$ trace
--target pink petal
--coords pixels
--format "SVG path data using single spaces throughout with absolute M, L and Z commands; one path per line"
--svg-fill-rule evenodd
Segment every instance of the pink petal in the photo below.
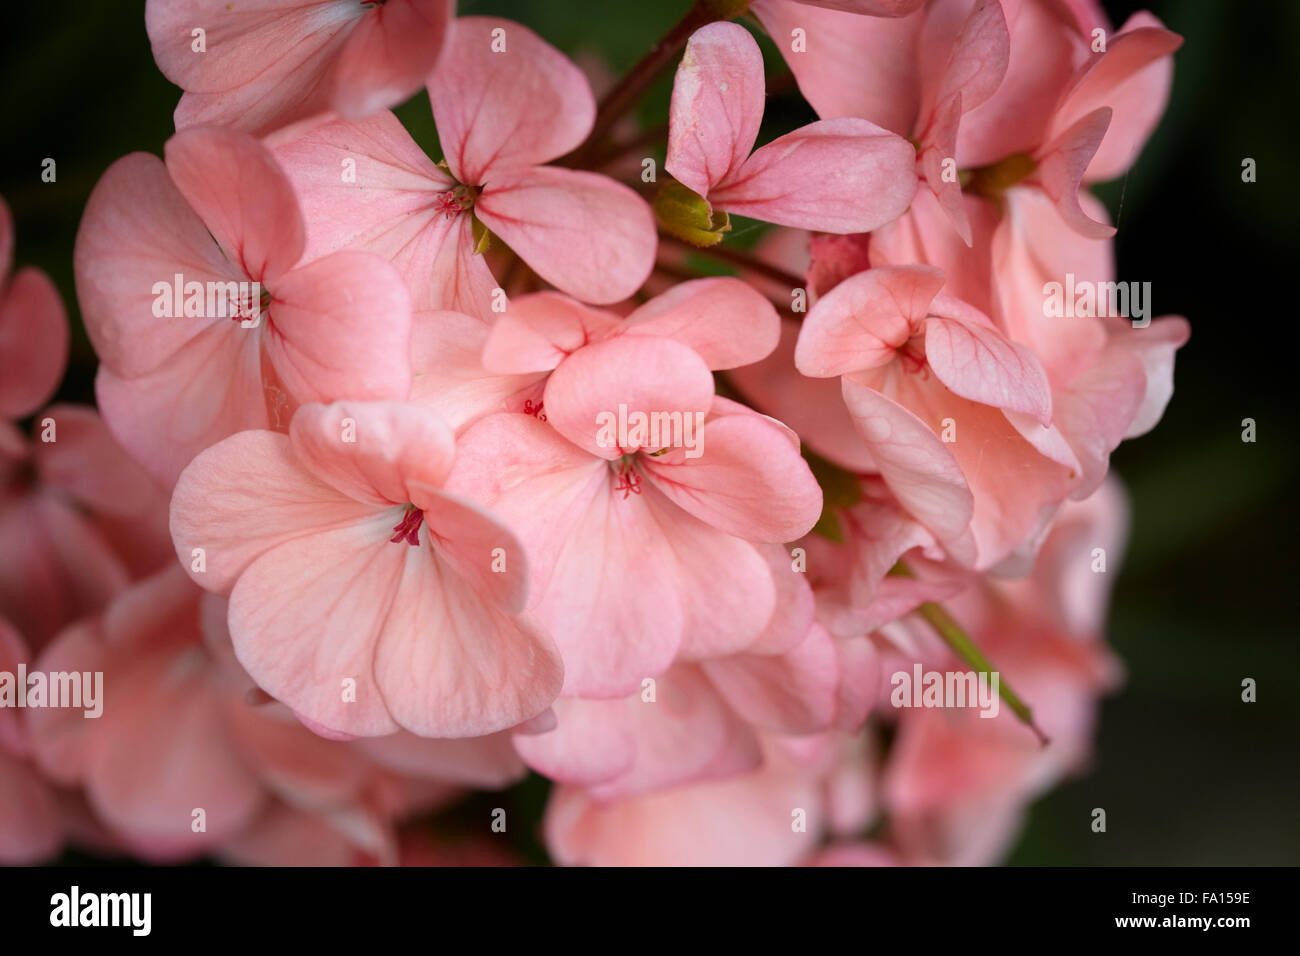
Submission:
M 927 424 L 910 411 L 873 388 L 845 378 L 843 389 L 844 399 L 886 482 L 902 504 L 939 537 L 954 559 L 965 564 L 974 559 L 974 553 L 968 527 L 975 504 L 965 477 L 948 447 Z
M 987 322 L 977 323 L 935 314 L 925 321 L 925 345 L 927 362 L 940 380 L 957 394 L 977 402 L 1034 416 L 1045 426 L 1050 423 L 1052 412 L 1051 390 L 1044 370 L 1031 350 L 1008 340 Z
M 910 135 L 919 105 L 920 77 L 915 44 L 926 17 L 920 13 L 895 19 L 863 16 L 785 0 L 755 0 L 750 9 L 771 35 L 797 80 L 800 90 L 821 118 L 862 117 L 901 135 Z M 791 52 L 792 30 L 803 29 L 807 49 L 803 52 Z M 856 82 L 846 82 L 844 77 L 862 77 Z
M 184 282 L 238 281 L 246 278 L 221 253 L 203 223 L 176 188 L 162 162 L 150 154 L 135 153 L 118 160 L 103 175 L 90 196 L 78 232 L 74 253 L 77 294 L 92 345 L 104 366 L 121 376 L 134 377 L 159 369 L 188 341 L 213 324 L 234 325 L 227 319 L 205 319 L 183 316 L 160 318 L 153 316 L 154 283 L 174 284 L 174 276 L 181 273 Z
M 675 563 L 646 497 L 653 489 L 634 495 L 616 492 L 608 464 L 562 438 L 551 426 L 521 413 L 488 416 L 468 428 L 461 437 L 448 490 L 482 502 L 522 539 L 532 573 L 530 612 L 553 634 L 565 661 L 565 693 L 599 697 L 624 696 L 639 687 L 641 679 L 664 672 L 680 645 L 683 614 L 676 595 L 681 585 L 674 572 Z
M 367 520 L 376 513 L 374 507 L 349 498 L 303 469 L 295 456 L 289 437 L 265 431 L 248 431 L 227 438 L 198 455 L 177 481 L 171 504 L 171 530 L 179 560 L 199 586 L 218 593 L 227 592 L 252 562 L 272 548 L 319 530 Z M 194 548 L 203 548 L 205 571 L 195 569 Z
M 607 337 L 622 325 L 617 316 L 603 310 L 593 309 L 565 296 L 550 291 L 523 296 L 509 303 L 507 310 L 492 325 L 483 353 L 483 364 L 494 372 L 519 374 L 551 371 L 569 354 L 590 343 Z
M 707 198 L 712 188 L 737 173 L 753 149 L 763 115 L 765 88 L 762 55 L 754 38 L 739 24 L 719 21 L 698 29 L 689 40 L 675 74 L 670 111 L 669 139 L 665 169 L 683 185 Z
M 163 0 L 147 0 L 145 23 L 158 67 L 172 81 L 187 91 L 176 111 L 176 128 L 205 123 L 239 127 L 257 135 L 329 108 L 329 86 L 325 79 L 356 20 L 365 13 L 365 8 L 318 2 L 307 4 L 287 0 L 242 4 L 204 1 L 202 8 Z M 205 52 L 195 52 L 192 31 L 198 25 L 205 29 Z
M 415 309 L 452 309 L 491 319 L 492 290 L 497 286 L 482 256 L 473 255 L 472 219 L 465 214 L 449 216 L 439 205 L 439 198 L 456 184 L 424 154 L 393 114 L 383 112 L 354 123 L 337 120 L 288 131 L 268 141 L 294 186 L 309 227 L 304 258 L 310 260 L 344 248 L 372 252 L 390 261 L 406 280 Z M 344 168 L 355 171 L 354 181 L 344 179 Z
M 30 267 L 21 270 L 5 285 L 6 273 L 0 273 L 0 417 L 14 419 L 25 417 L 50 399 L 61 379 L 67 362 L 69 332 L 66 314 L 57 289 L 45 273 Z
M 99 415 L 90 407 L 71 405 L 56 405 L 46 409 L 42 417 L 54 419 L 58 441 L 36 443 L 34 456 L 42 480 L 69 493 L 77 500 L 95 511 L 131 517 L 139 515 L 156 500 L 159 491 L 139 465 L 116 444 Z
M 712 405 L 714 380 L 703 360 L 688 347 L 668 339 L 633 336 L 624 336 L 587 346 L 567 358 L 549 377 L 543 399 L 551 425 L 565 437 L 596 456 L 612 460 L 637 449 L 617 447 L 618 434 L 603 435 L 602 417 L 619 415 L 620 406 L 625 406 L 629 422 L 637 411 L 648 417 L 654 413 L 686 416 L 704 413 Z M 615 440 L 608 447 L 600 444 L 604 436 Z
M 389 736 L 358 739 L 353 746 L 383 766 L 405 775 L 488 789 L 500 789 L 517 782 L 526 774 L 526 768 L 514 750 L 511 734 L 503 733 L 474 738 L 454 739 L 430 739 L 402 732 Z
M 675 340 L 690 347 L 714 370 L 735 368 L 759 361 L 775 350 L 780 334 L 780 318 L 767 298 L 742 281 L 731 278 L 703 278 L 679 283 L 638 308 L 629 316 L 624 327 L 624 334 L 656 336 Z
M 682 512 L 672 500 L 648 490 L 641 494 L 655 519 L 667 547 L 669 570 L 678 582 L 677 597 L 682 613 L 682 638 L 676 660 L 695 661 L 727 656 L 747 649 L 760 640 L 776 612 L 776 583 L 764 557 L 752 543 L 723 532 Z M 725 590 L 703 586 L 717 566 L 729 568 L 729 585 Z M 657 482 L 653 491 L 661 490 Z
M 113 681 L 117 704 L 107 706 L 96 730 L 87 766 L 87 795 L 102 820 L 134 841 L 157 845 L 162 854 L 198 853 L 233 835 L 251 820 L 263 800 L 263 791 L 229 738 L 215 689 L 209 684 L 202 651 L 194 648 L 162 648 L 133 660 Z M 192 832 L 193 809 L 205 810 L 207 832 Z
M 1106 53 L 1091 55 L 1078 72 L 1052 120 L 1050 136 L 1067 129 L 1085 116 L 1104 106 L 1112 108 L 1113 118 L 1105 137 L 1087 168 L 1087 181 L 1104 181 L 1115 178 L 1129 168 L 1165 111 L 1172 82 L 1172 55 L 1183 43 L 1182 37 L 1165 29 L 1158 19 L 1144 10 L 1132 16 L 1120 31 L 1109 39 Z
M 391 0 L 367 12 L 351 32 L 332 71 L 334 88 L 331 104 L 335 112 L 346 118 L 358 118 L 396 105 L 407 99 L 420 88 L 441 54 L 453 11 L 452 0 Z
M 1084 175 L 1103 138 L 1110 123 L 1112 112 L 1109 107 L 1103 107 L 1083 117 L 1035 155 L 1038 165 L 1032 178 L 1040 184 L 1067 224 L 1086 238 L 1101 239 L 1113 236 L 1116 230 L 1111 226 L 1088 217 L 1080 207 L 1079 192 Z
M 1143 363 L 1146 376 L 1146 388 L 1141 405 L 1124 438 L 1133 438 L 1147 433 L 1158 423 L 1173 393 L 1174 353 L 1186 343 L 1190 335 L 1190 328 L 1185 318 L 1173 316 L 1155 320 L 1148 329 L 1128 328 L 1115 335 L 1115 343 L 1134 352 Z
M 896 350 L 904 346 L 921 325 L 935 296 L 943 286 L 944 276 L 939 270 L 926 266 L 900 266 L 875 269 L 857 274 L 842 282 L 815 303 L 804 320 L 795 351 L 795 364 L 804 375 L 826 378 L 875 367 L 894 361 Z
M 343 250 L 291 271 L 276 283 L 266 331 L 266 353 L 287 393 L 298 402 L 327 402 L 342 398 L 359 400 L 406 399 L 410 389 L 410 297 L 400 275 L 384 260 L 370 253 Z
M 288 424 L 278 420 L 279 406 L 275 392 L 264 385 L 258 334 L 226 319 L 210 325 L 155 371 L 134 379 L 117 375 L 107 363 L 102 364 L 95 383 L 100 410 L 115 439 L 164 487 L 172 487 L 182 470 L 198 452 L 240 430 Z
M 657 242 L 653 216 L 647 203 L 628 187 L 596 173 L 549 167 L 495 171 L 475 207 L 477 217 L 547 282 L 583 301 L 601 305 L 621 301 L 640 288 L 652 271 Z
M 177 187 L 231 262 L 237 264 L 247 278 L 272 284 L 298 262 L 305 248 L 305 227 L 291 185 L 269 151 L 249 135 L 228 128 L 204 127 L 180 131 L 165 144 L 166 167 Z
M 480 320 L 457 312 L 426 311 L 413 313 L 411 343 L 413 377 L 410 402 L 432 409 L 457 433 L 477 419 L 493 413 L 522 409 L 527 396 L 540 395 L 542 375 L 499 374 L 486 370 L 481 357 L 489 340 L 489 329 L 501 329 L 509 315 L 503 315 L 492 328 Z
M 835 645 L 823 627 L 812 627 L 802 643 L 780 656 L 743 654 L 701 663 L 702 669 L 732 708 L 750 723 L 767 730 L 788 733 L 810 733 L 827 729 L 835 716 L 839 676 Z
M 676 449 L 659 458 L 642 457 L 646 477 L 672 501 L 709 525 L 747 540 L 775 542 L 793 541 L 807 533 L 818 520 L 822 506 L 821 491 L 802 457 L 791 447 L 785 435 L 764 418 L 752 413 L 710 418 L 703 427 L 702 455 L 691 459 Z
M 595 101 L 585 76 L 566 56 L 521 24 L 492 17 L 461 17 L 453 22 L 446 48 L 428 84 L 431 105 L 447 162 L 458 182 L 479 186 L 495 182 L 503 172 L 550 162 L 579 146 L 590 131 L 595 117 Z M 493 51 L 494 31 L 500 30 L 505 50 Z
M 330 405 L 306 405 L 295 415 L 289 431 L 294 454 L 303 468 L 351 499 L 380 507 L 403 504 L 414 501 L 417 485 L 440 487 L 450 470 L 454 451 L 454 438 L 449 428 L 430 410 L 409 404 L 393 402 L 343 402 Z
M 736 175 L 712 190 L 709 197 L 715 208 L 781 225 L 838 233 L 868 232 L 900 216 L 907 208 L 916 190 L 915 151 L 909 142 L 865 120 L 847 118 L 818 121 L 781 137 L 755 151 Z
M 416 734 L 433 737 L 475 737 L 510 728 L 547 710 L 561 689 L 564 671 L 559 654 L 547 634 L 526 618 L 513 618 L 473 580 L 462 577 L 443 558 L 440 544 L 433 558 L 420 552 L 405 561 L 397 596 L 384 625 L 374 660 L 374 675 L 392 718 Z M 477 532 L 485 547 L 478 549 L 479 581 L 490 575 L 491 552 L 485 545 L 499 543 L 510 548 L 510 576 L 520 582 L 516 597 L 522 602 L 526 570 L 513 536 L 494 523 L 495 537 Z M 444 508 L 431 521 L 430 531 L 439 535 L 465 528 L 464 516 L 453 527 Z M 470 542 L 453 540 L 463 550 Z

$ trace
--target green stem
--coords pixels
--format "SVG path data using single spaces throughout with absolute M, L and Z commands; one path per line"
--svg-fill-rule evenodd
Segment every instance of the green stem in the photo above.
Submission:
M 955 619 L 939 604 L 925 601 L 917 610 L 949 648 L 978 673 L 989 674 L 996 670 L 972 639 Z M 1049 739 L 1034 721 L 1031 710 L 1020 698 L 1006 680 L 1002 680 L 999 671 L 999 694 L 1020 720 L 1036 735 L 1042 746 L 1048 746 Z M 900 561 L 890 573 L 902 576 L 915 577 Z

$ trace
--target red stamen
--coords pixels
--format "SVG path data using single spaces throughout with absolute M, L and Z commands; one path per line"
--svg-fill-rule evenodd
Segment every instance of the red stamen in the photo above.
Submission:
M 547 418 L 543 411 L 544 406 L 542 402 L 538 402 L 535 406 L 531 400 L 525 400 L 523 411 L 527 414 L 537 418 L 541 421 L 546 422 Z
M 421 510 L 408 505 L 408 509 L 399 523 L 391 529 L 397 533 L 390 539 L 390 543 L 400 543 L 404 541 L 411 546 L 418 546 L 419 542 L 418 533 L 423 521 L 423 514 Z
M 629 493 L 642 494 L 641 488 L 642 478 L 626 460 L 620 464 L 618 475 L 619 479 L 614 491 L 623 491 L 623 500 L 627 499 Z

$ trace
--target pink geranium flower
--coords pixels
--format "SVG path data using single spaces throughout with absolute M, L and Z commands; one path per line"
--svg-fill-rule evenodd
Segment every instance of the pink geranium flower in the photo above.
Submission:
M 657 240 L 650 208 L 630 189 L 600 174 L 545 165 L 581 145 L 594 124 L 595 104 L 588 81 L 574 64 L 524 26 L 496 18 L 470 17 L 454 21 L 446 54 L 429 80 L 429 96 L 445 160 L 435 166 L 392 114 L 382 113 L 356 124 L 338 120 L 276 136 L 273 148 L 295 185 L 308 218 L 308 258 L 343 248 L 368 249 L 394 261 L 411 286 L 415 308 L 449 309 L 490 318 L 496 282 L 482 256 L 475 222 L 496 235 L 545 281 L 584 301 L 607 304 L 628 298 L 651 272 Z M 349 161 L 356 169 L 351 181 L 340 174 Z
M 232 3 L 225 0 L 148 0 L 145 12 L 146 27 L 159 69 L 185 91 L 174 115 L 177 128 L 206 124 L 230 126 L 261 135 L 294 121 L 330 110 L 354 119 L 398 104 L 417 91 L 441 53 L 452 9 L 452 0 L 260 0 Z
M 545 711 L 562 684 L 562 668 L 550 637 L 516 614 L 525 603 L 529 565 L 513 533 L 480 508 L 443 489 L 454 457 L 452 433 L 431 411 L 391 402 L 302 406 L 285 435 L 267 431 L 241 431 L 204 452 L 183 472 L 172 501 L 172 531 L 178 555 L 197 583 L 211 591 L 230 594 L 229 630 L 238 658 L 259 686 L 325 732 L 358 736 L 388 735 L 402 727 L 429 737 L 479 736 L 519 724 Z
M 395 269 L 376 255 L 350 251 L 301 265 L 305 225 L 290 185 L 269 153 L 247 134 L 206 126 L 177 133 L 166 145 L 166 165 L 150 154 L 134 153 L 113 164 L 95 188 L 83 217 L 75 252 L 77 288 L 88 332 L 102 363 L 95 387 L 102 412 L 117 439 L 168 488 L 195 453 L 238 430 L 286 426 L 297 404 L 338 399 L 405 399 L 410 386 L 408 293 Z
M 450 487 L 486 503 L 519 533 L 533 560 L 533 610 L 554 635 L 566 659 L 566 696 L 617 697 L 632 692 L 643 678 L 661 673 L 680 655 L 689 661 L 729 654 L 753 644 L 774 614 L 776 585 L 758 544 L 791 541 L 809 530 L 820 512 L 821 492 L 798 452 L 797 438 L 781 424 L 715 395 L 711 370 L 748 364 L 770 350 L 777 331 L 775 310 L 737 280 L 699 280 L 651 301 L 625 320 L 550 295 L 522 299 L 494 326 L 483 353 L 488 371 L 533 377 L 536 400 L 528 400 L 534 414 L 507 412 L 485 416 L 463 431 Z M 639 415 L 680 423 L 679 432 L 609 431 L 616 416 L 630 423 Z M 710 586 L 714 567 L 729 567 L 729 588 Z
M 763 114 L 765 90 L 762 56 L 756 41 L 741 25 L 718 21 L 699 30 L 689 40 L 676 74 L 671 105 L 666 170 L 717 209 L 794 227 L 842 233 L 867 232 L 899 216 L 907 207 L 915 190 L 914 151 L 904 139 L 861 119 L 824 120 L 803 127 L 753 151 Z
M 800 373 L 815 377 L 842 376 L 844 401 L 882 477 L 898 500 L 938 538 L 953 559 L 985 569 L 997 563 L 1036 529 L 1044 510 L 1058 504 L 1068 491 L 1069 468 L 1045 456 L 1019 433 L 1035 425 L 1045 432 L 1052 421 L 1051 391 L 1045 372 L 1032 351 L 1007 339 L 984 314 L 959 300 L 940 295 L 944 275 L 929 266 L 900 266 L 867 270 L 839 284 L 808 312 L 794 357 Z M 1038 440 L 1051 448 L 1066 445 L 1055 433 Z

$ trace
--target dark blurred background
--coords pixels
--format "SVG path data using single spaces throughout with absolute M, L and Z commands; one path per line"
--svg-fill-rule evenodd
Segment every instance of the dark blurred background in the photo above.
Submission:
M 1131 493 L 1134 519 L 1128 553 L 1116 586 L 1108 633 L 1127 669 L 1127 683 L 1104 705 L 1093 767 L 1086 776 L 1060 786 L 1035 805 L 1010 861 L 1017 864 L 1295 864 L 1300 862 L 1300 707 L 1300 681 L 1294 552 L 1300 527 L 1294 389 L 1300 375 L 1290 334 L 1300 261 L 1300 166 L 1295 162 L 1300 96 L 1300 3 L 1295 0 L 1108 0 L 1105 5 L 1117 27 L 1135 10 L 1148 8 L 1187 40 L 1176 56 L 1172 102 L 1158 130 L 1127 177 L 1098 189 L 1118 224 L 1119 279 L 1152 282 L 1155 315 L 1182 314 L 1192 321 L 1192 341 L 1178 354 L 1175 398 L 1155 432 L 1123 446 L 1111 461 Z M 132 150 L 161 151 L 179 92 L 156 71 L 144 30 L 142 0 L 43 0 L 39 4 L 6 2 L 0 33 L 0 190 L 15 215 L 17 263 L 39 265 L 59 284 L 74 325 L 73 355 L 60 399 L 92 402 L 95 358 L 80 328 L 72 272 L 72 244 L 86 198 L 108 164 Z M 601 62 L 617 77 L 690 6 L 689 0 L 460 0 L 460 13 L 503 15 L 527 24 L 591 70 Z M 813 118 L 789 85 L 774 76 L 766 137 Z M 433 137 L 424 94 L 397 111 L 421 142 Z M 665 120 L 670 79 L 664 77 L 641 109 L 645 123 Z M 529 818 L 539 814 L 545 787 L 533 779 L 511 798 Z M 1089 826 L 1092 807 L 1107 808 L 1108 833 L 1094 835 Z M 1241 702 L 1241 680 L 1258 681 L 1258 703 Z M 1242 418 L 1257 421 L 1257 442 L 1241 442 Z M 1242 159 L 1257 160 L 1257 182 L 1242 182 Z M 42 160 L 57 161 L 57 182 L 41 182 Z

